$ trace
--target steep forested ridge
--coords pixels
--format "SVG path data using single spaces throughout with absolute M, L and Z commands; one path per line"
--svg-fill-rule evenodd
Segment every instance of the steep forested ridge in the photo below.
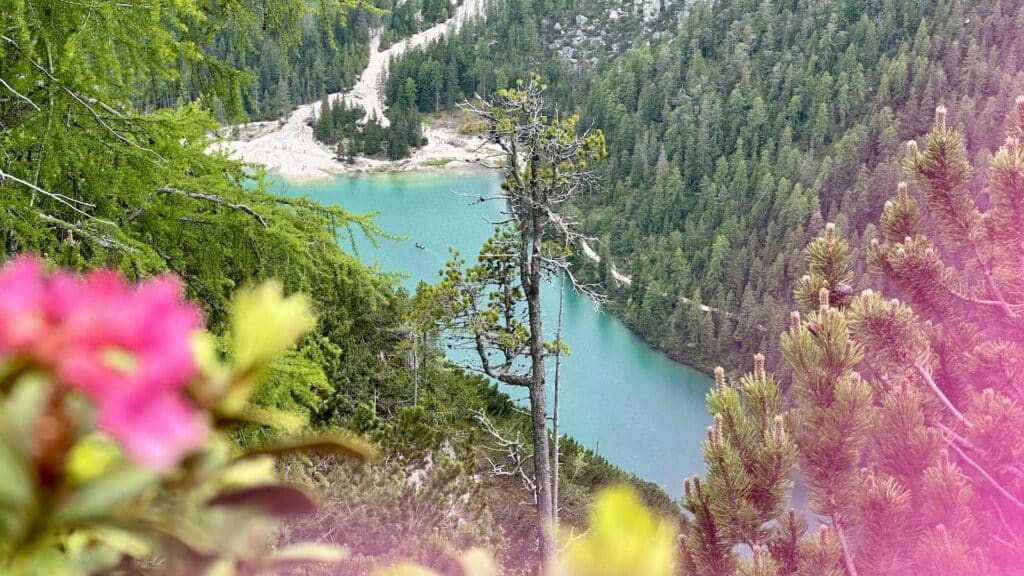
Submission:
M 630 48 L 675 30 L 685 2 L 678 1 L 655 2 L 641 1 L 631 3 L 552 0 L 530 0 L 522 2 L 495 1 L 488 4 L 486 18 L 467 23 L 458 34 L 446 37 L 422 49 L 410 51 L 391 65 L 387 82 L 388 102 L 396 102 L 402 89 L 412 80 L 420 110 L 426 112 L 451 109 L 458 103 L 478 95 L 487 96 L 499 88 L 512 86 L 517 79 L 525 79 L 531 71 L 539 73 L 547 82 L 550 96 L 562 105 L 577 102 L 577 92 L 587 85 L 585 78 L 594 70 L 604 66 Z
M 1017 73 L 1024 55 L 1020 34 L 1024 12 L 1013 2 L 897 2 L 719 2 L 695 4 L 673 40 L 627 53 L 596 82 L 581 105 L 586 116 L 605 129 L 615 153 L 605 167 L 605 192 L 580 204 L 590 232 L 602 239 L 602 251 L 633 277 L 631 287 L 611 285 L 618 309 L 642 334 L 677 357 L 706 366 L 723 359 L 721 352 L 738 349 L 742 358 L 757 350 L 774 351 L 794 279 L 802 275 L 800 248 L 830 220 L 854 238 L 869 236 L 884 199 L 895 187 L 899 144 L 927 129 L 935 105 L 945 102 L 960 115 L 952 120 L 967 129 L 971 149 L 990 148 L 999 140 L 987 127 L 1006 114 L 1022 83 Z M 696 308 L 697 301 L 736 315 L 706 314 Z
M 996 144 L 986 127 L 1005 115 L 1022 82 L 1017 74 L 1024 50 L 1020 37 L 1024 14 L 1016 3 L 1003 1 L 922 3 L 914 1 L 766 2 L 721 0 L 687 5 L 665 3 L 657 18 L 608 18 L 617 7 L 601 4 L 605 20 L 599 35 L 614 40 L 618 29 L 634 34 L 629 42 L 606 41 L 598 52 L 587 42 L 567 44 L 571 24 L 589 35 L 588 17 L 576 18 L 584 8 L 570 3 L 505 3 L 491 9 L 488 21 L 394 63 L 387 90 L 392 100 L 405 78 L 415 79 L 420 110 L 431 111 L 509 84 L 533 69 L 548 79 L 555 100 L 605 131 L 611 158 L 599 168 L 604 189 L 576 205 L 587 232 L 597 238 L 602 266 L 585 265 L 589 277 L 603 281 L 620 316 L 651 342 L 682 361 L 707 368 L 720 361 L 737 361 L 760 349 L 777 361 L 777 333 L 790 303 L 791 285 L 803 272 L 801 248 L 831 219 L 859 245 L 896 181 L 899 144 L 927 128 L 935 105 L 945 102 L 958 113 L 972 151 Z M 611 279 L 609 262 L 633 280 L 628 286 Z
M 402 38 L 448 18 L 453 7 L 445 0 L 395 2 L 391 0 L 366 1 L 341 10 L 328 3 L 319 11 L 308 10 L 320 3 L 300 0 L 278 14 L 268 5 L 261 12 L 241 15 L 225 11 L 223 26 L 202 41 L 202 48 L 218 59 L 221 64 L 192 68 L 183 59 L 180 77 L 169 83 L 155 80 L 142 102 L 146 108 L 163 108 L 194 100 L 203 95 L 208 83 L 229 72 L 242 72 L 248 79 L 236 94 L 214 97 L 208 104 L 217 120 L 224 123 L 246 120 L 269 120 L 285 117 L 297 105 L 315 101 L 325 94 L 340 92 L 352 86 L 368 62 L 371 30 L 380 30 L 382 49 L 393 39 Z
M 396 41 L 409 36 L 433 25 L 447 20 L 454 12 L 453 3 L 448 0 L 381 0 L 375 5 L 387 11 L 383 16 L 383 28 L 381 36 L 381 42 L 382 50 Z
M 295 0 L 287 3 L 265 5 L 251 11 L 239 12 L 221 7 L 211 8 L 208 13 L 211 20 L 189 28 L 188 34 L 198 50 L 215 58 L 197 65 L 191 58 L 179 57 L 168 63 L 177 63 L 179 69 L 173 78 L 154 76 L 146 79 L 135 97 L 141 108 L 147 110 L 177 106 L 203 98 L 216 119 L 222 123 L 281 118 L 289 113 L 295 105 L 315 100 L 325 92 L 335 92 L 351 85 L 368 60 L 370 26 L 375 25 L 380 13 L 371 2 L 356 2 L 343 5 L 327 1 L 314 10 L 308 0 Z M 210 94 L 210 86 L 224 84 L 228 78 L 242 79 L 227 92 Z

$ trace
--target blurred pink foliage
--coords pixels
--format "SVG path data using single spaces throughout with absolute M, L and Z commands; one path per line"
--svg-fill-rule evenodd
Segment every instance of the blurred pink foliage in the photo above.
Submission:
M 207 435 L 207 424 L 184 391 L 196 373 L 191 341 L 202 326 L 202 316 L 197 307 L 183 299 L 180 283 L 172 276 L 161 276 L 132 287 L 116 271 L 102 270 L 79 276 L 65 270 L 47 274 L 40 260 L 23 256 L 0 269 L 0 356 L 15 355 L 52 370 L 60 385 L 81 392 L 97 406 L 97 426 L 117 440 L 134 461 L 158 471 L 174 467 L 183 456 L 201 446 Z

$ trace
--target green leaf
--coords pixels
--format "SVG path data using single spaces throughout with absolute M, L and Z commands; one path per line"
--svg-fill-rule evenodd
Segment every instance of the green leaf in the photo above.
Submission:
M 156 486 L 160 479 L 158 475 L 148 470 L 129 465 L 125 465 L 112 472 L 96 478 L 70 494 L 63 502 L 59 503 L 56 512 L 52 515 L 51 523 L 56 526 L 71 526 L 116 519 L 122 513 L 124 506 L 150 489 Z
M 30 466 L 25 457 L 23 451 L 14 446 L 9 433 L 3 430 L 0 434 L 0 478 L 4 479 L 0 483 L 0 509 L 17 508 L 22 508 L 31 500 L 33 491 L 33 482 L 29 471 Z
M 34 437 L 34 426 L 42 409 L 44 404 L 48 399 L 53 386 L 50 379 L 37 372 L 30 372 L 18 379 L 12 389 L 6 405 L 4 411 L 8 431 L 13 434 L 12 439 L 24 447 L 23 452 L 29 452 L 28 448 Z
M 243 458 L 236 461 L 227 466 L 219 475 L 218 480 L 222 486 L 242 486 L 261 485 L 273 482 L 277 479 L 275 471 L 276 462 L 273 457 L 266 455 Z
M 307 418 L 289 411 L 247 405 L 241 410 L 229 413 L 219 414 L 215 417 L 218 428 L 227 428 L 235 426 L 250 425 L 254 424 L 288 432 L 295 432 L 308 424 Z
M 223 492 L 208 501 L 208 505 L 214 507 L 246 507 L 260 510 L 266 514 L 277 517 L 292 517 L 313 513 L 317 507 L 317 503 L 307 491 L 298 487 L 289 485 L 265 484 Z
M 153 554 L 151 542 L 140 534 L 117 528 L 94 528 L 74 531 L 65 539 L 63 547 L 69 556 L 75 557 L 81 555 L 88 554 L 91 550 L 96 548 L 95 543 L 100 542 L 112 553 L 116 553 L 115 558 L 123 555 L 135 558 L 141 558 Z
M 121 450 L 113 440 L 105 435 L 98 433 L 93 433 L 83 438 L 72 447 L 66 467 L 68 476 L 72 483 L 81 484 L 97 478 L 114 467 L 121 459 Z
M 11 444 L 7 434 L 0 433 L 0 482 L 0 540 L 13 540 L 15 536 L 19 535 L 25 530 L 23 513 L 29 506 L 33 498 L 34 486 L 27 462 Z

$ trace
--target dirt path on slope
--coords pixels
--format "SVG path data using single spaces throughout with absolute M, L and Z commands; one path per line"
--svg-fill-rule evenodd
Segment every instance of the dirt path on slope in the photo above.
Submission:
M 377 171 L 396 171 L 455 166 L 468 167 L 479 155 L 480 141 L 459 134 L 454 122 L 436 122 L 423 128 L 429 144 L 416 150 L 412 158 L 398 161 L 390 161 L 362 158 L 351 164 L 337 162 L 334 150 L 316 141 L 307 120 L 314 116 L 320 102 L 298 106 L 283 123 L 277 121 L 253 123 L 225 128 L 221 133 L 226 138 L 213 144 L 211 149 L 226 151 L 232 159 L 263 166 L 287 180 L 299 182 L 314 180 L 341 173 Z M 383 125 L 387 125 L 383 91 L 389 62 L 412 48 L 424 46 L 450 32 L 454 32 L 469 19 L 483 12 L 485 0 L 464 0 L 450 19 L 400 41 L 380 52 L 380 31 L 372 32 L 369 63 L 351 90 L 328 95 L 332 102 L 343 98 L 347 104 L 362 106 L 369 116 L 375 113 Z

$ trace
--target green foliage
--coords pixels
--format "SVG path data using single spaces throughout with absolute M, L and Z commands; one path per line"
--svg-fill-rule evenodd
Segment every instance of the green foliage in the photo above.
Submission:
M 748 570 L 753 574 L 776 574 L 775 566 L 785 567 L 790 574 L 797 561 L 797 544 L 805 528 L 792 510 L 786 510 L 796 463 L 796 446 L 786 423 L 789 413 L 783 406 L 781 390 L 773 377 L 765 372 L 763 356 L 757 355 L 754 370 L 734 384 L 727 383 L 723 368 L 716 369 L 716 386 L 708 395 L 708 409 L 714 416 L 714 423 L 702 448 L 708 469 L 705 479 L 687 479 L 684 484 L 684 507 L 693 516 L 681 539 L 683 566 L 687 574 L 700 575 L 734 574 L 741 570 Z M 743 561 L 736 551 L 738 545 L 744 545 L 749 553 L 750 563 Z
M 201 18 L 194 3 L 110 8 L 90 16 L 69 5 L 55 5 L 51 11 L 32 1 L 3 12 L 5 19 L 21 18 L 34 24 L 3 45 L 4 79 L 26 99 L 10 98 L 6 88 L 0 114 L 0 238 L 0 255 L 6 258 L 21 252 L 45 253 L 54 262 L 80 269 L 112 265 L 136 280 L 168 269 L 182 278 L 191 297 L 203 304 L 211 330 L 224 331 L 231 296 L 236 287 L 273 277 L 281 281 L 286 291 L 315 295 L 312 304 L 321 321 L 298 352 L 281 361 L 257 395 L 266 405 L 308 409 L 306 416 L 327 421 L 341 408 L 334 392 L 343 384 L 357 397 L 375 374 L 388 372 L 374 349 L 387 347 L 394 339 L 388 328 L 398 322 L 398 297 L 391 285 L 338 248 L 339 240 L 354 233 L 379 234 L 370 218 L 297 198 L 284 198 L 265 189 L 260 180 L 252 181 L 239 165 L 205 151 L 209 132 L 217 126 L 197 104 L 143 114 L 131 105 L 144 90 L 116 73 L 95 77 L 94 60 L 106 62 L 117 73 L 176 78 L 176 59 L 187 58 L 211 66 L 225 63 L 195 48 L 202 43 L 189 35 L 213 33 L 203 27 L 232 27 L 226 20 L 251 16 L 249 4 Z M 63 28 L 41 25 L 47 18 L 58 19 Z M 36 66 L 53 58 L 55 69 Z M 150 38 L 146 46 L 135 46 L 138 37 Z M 176 36 L 166 31 L 177 26 L 185 30 Z M 287 380 L 290 391 L 277 386 Z
M 117 5 L 97 3 L 90 11 L 70 3 L 0 1 L 0 21 L 6 36 L 0 46 L 0 258 L 31 251 L 79 271 L 110 265 L 136 280 L 169 270 L 180 276 L 190 296 L 204 308 L 212 335 L 202 343 L 203 364 L 224 395 L 217 419 L 232 428 L 231 441 L 220 442 L 212 466 L 233 460 L 238 450 L 285 457 L 283 469 L 303 484 L 335 473 L 357 486 L 381 488 L 329 493 L 327 505 L 339 515 L 380 502 L 402 502 L 424 511 L 422 523 L 394 548 L 360 550 L 353 573 L 413 550 L 438 551 L 438 570 L 452 568 L 451 546 L 494 545 L 510 572 L 526 570 L 537 534 L 534 523 L 524 523 L 519 481 L 486 476 L 491 469 L 472 410 L 484 411 L 504 432 L 529 434 L 529 423 L 493 385 L 454 369 L 442 359 L 435 327 L 422 302 L 414 302 L 338 246 L 356 233 L 381 238 L 370 217 L 274 193 L 255 175 L 221 156 L 206 154 L 209 132 L 244 113 L 267 119 L 289 110 L 293 100 L 314 98 L 349 83 L 365 57 L 363 11 L 352 12 L 351 26 L 341 26 L 347 2 L 322 2 L 310 13 L 304 1 L 213 3 L 188 1 Z M 614 481 L 639 485 L 646 500 L 670 515 L 678 511 L 661 489 L 628 476 L 567 438 L 562 482 L 567 525 L 582 527 L 591 492 Z M 231 337 L 231 302 L 237 289 L 270 278 L 279 279 L 274 295 L 304 293 L 317 317 L 315 329 L 280 357 L 266 349 L 309 325 L 292 313 L 240 315 L 249 324 Z M 297 448 L 346 454 L 364 448 L 334 429 L 348 422 L 378 440 L 388 462 L 402 462 L 378 475 L 340 466 L 334 457 L 292 457 Z M 302 508 L 304 490 L 270 493 L 264 484 L 231 481 L 232 490 L 218 502 L 218 516 L 270 494 Z M 116 455 L 84 438 L 74 467 L 85 479 L 104 475 Z M 252 541 L 236 529 L 237 541 L 186 541 L 182 544 L 263 554 L 272 533 Z M 5 481 L 0 500 L 20 499 L 31 480 L 0 457 Z M 436 464 L 429 489 L 411 496 L 404 489 L 415 464 L 432 458 Z M 103 492 L 109 506 L 133 502 L 144 479 L 127 475 L 122 488 Z M 272 569 L 290 569 L 299 557 L 319 556 L 324 550 L 303 547 L 277 550 Z M 421 88 L 417 78 L 404 95 L 407 135 L 414 133 Z M 101 540 L 143 557 L 151 551 L 121 532 L 105 531 Z M 232 465 L 227 478 L 272 470 L 268 459 L 253 457 Z M 377 524 L 375 535 L 399 534 L 404 519 L 394 515 Z M 364 128 L 364 146 L 386 151 L 385 134 Z M 469 493 L 476 494 L 453 518 L 440 513 L 443 503 L 459 502 Z M 351 111 L 333 109 L 332 128 L 350 125 Z M 64 541 L 68 551 L 90 546 L 97 535 Z M 308 427 L 323 433 L 288 443 L 285 436 Z M 550 135 L 554 142 L 577 122 L 565 119 Z M 0 525 L 7 526 L 19 508 L 4 505 Z M 221 487 L 187 496 L 199 499 L 220 494 Z M 223 524 L 202 518 L 200 528 L 219 529 Z M 418 369 L 410 369 L 409 350 L 419 353 Z M 521 548 L 502 547 L 516 537 Z M 472 477 L 485 477 L 481 487 L 472 485 Z M 347 532 L 346 542 L 363 538 Z
M 687 485 L 687 509 L 694 517 L 684 538 L 684 559 L 695 573 L 816 574 L 1013 574 L 1019 565 L 1021 494 L 1018 475 L 1006 472 L 1020 456 L 1018 447 L 1005 439 L 1017 435 L 1024 423 L 1019 394 L 1006 386 L 1014 373 L 1006 362 L 1016 362 L 1019 336 L 1020 235 L 1016 209 L 1022 170 L 1016 125 L 1004 145 L 989 161 L 989 177 L 976 189 L 961 135 L 947 126 L 947 112 L 941 107 L 923 149 L 911 142 L 906 167 L 915 180 L 922 204 L 903 183 L 881 213 L 882 240 L 874 241 L 868 255 L 870 268 L 887 287 L 907 296 L 909 303 L 884 298 L 871 289 L 854 296 L 848 246 L 831 223 L 805 250 L 809 271 L 796 283 L 795 299 L 810 311 L 805 317 L 795 311 L 780 344 L 791 379 L 792 407 L 787 417 L 810 509 L 823 520 L 817 534 L 804 536 L 804 524 L 795 514 L 783 515 L 780 505 L 786 490 L 773 492 L 772 508 L 760 508 L 744 498 L 753 482 L 747 471 L 764 458 L 765 446 L 750 446 L 741 415 L 734 415 L 738 394 L 724 385 L 723 371 L 708 402 L 716 420 L 703 451 L 709 459 L 708 480 Z M 767 556 L 760 552 L 752 530 L 768 518 L 773 534 L 763 539 Z M 741 541 L 753 549 L 750 567 L 739 567 L 734 548 Z M 1018 115 L 1024 118 L 1024 99 L 1018 99 Z
M 989 127 L 1006 114 L 1021 86 L 1016 67 L 1023 53 L 1020 6 L 996 0 L 972 3 L 895 1 L 874 4 L 857 1 L 780 3 L 737 0 L 710 2 L 662 2 L 658 18 L 641 19 L 616 3 L 541 1 L 494 4 L 485 23 L 469 23 L 459 34 L 407 55 L 392 66 L 387 95 L 394 102 L 406 77 L 416 79 L 419 109 L 449 108 L 474 94 L 489 95 L 535 69 L 550 81 L 550 98 L 564 113 L 576 112 L 603 129 L 611 155 L 599 168 L 604 189 L 574 203 L 573 213 L 589 236 L 597 238 L 601 264 L 584 266 L 583 281 L 601 281 L 617 313 L 652 343 L 680 360 L 708 369 L 725 358 L 731 366 L 759 351 L 766 353 L 770 366 L 781 358 L 773 327 L 782 325 L 804 267 L 802 249 L 827 220 L 850 239 L 853 280 L 864 276 L 863 258 L 887 191 L 900 179 L 896 155 L 902 141 L 926 129 L 934 106 L 957 103 L 948 126 L 963 126 L 969 155 L 998 145 L 1002 137 Z M 633 280 L 628 284 L 611 279 L 610 265 Z M 435 76 L 440 67 L 441 89 L 428 79 Z M 584 13 L 592 24 L 572 22 Z

